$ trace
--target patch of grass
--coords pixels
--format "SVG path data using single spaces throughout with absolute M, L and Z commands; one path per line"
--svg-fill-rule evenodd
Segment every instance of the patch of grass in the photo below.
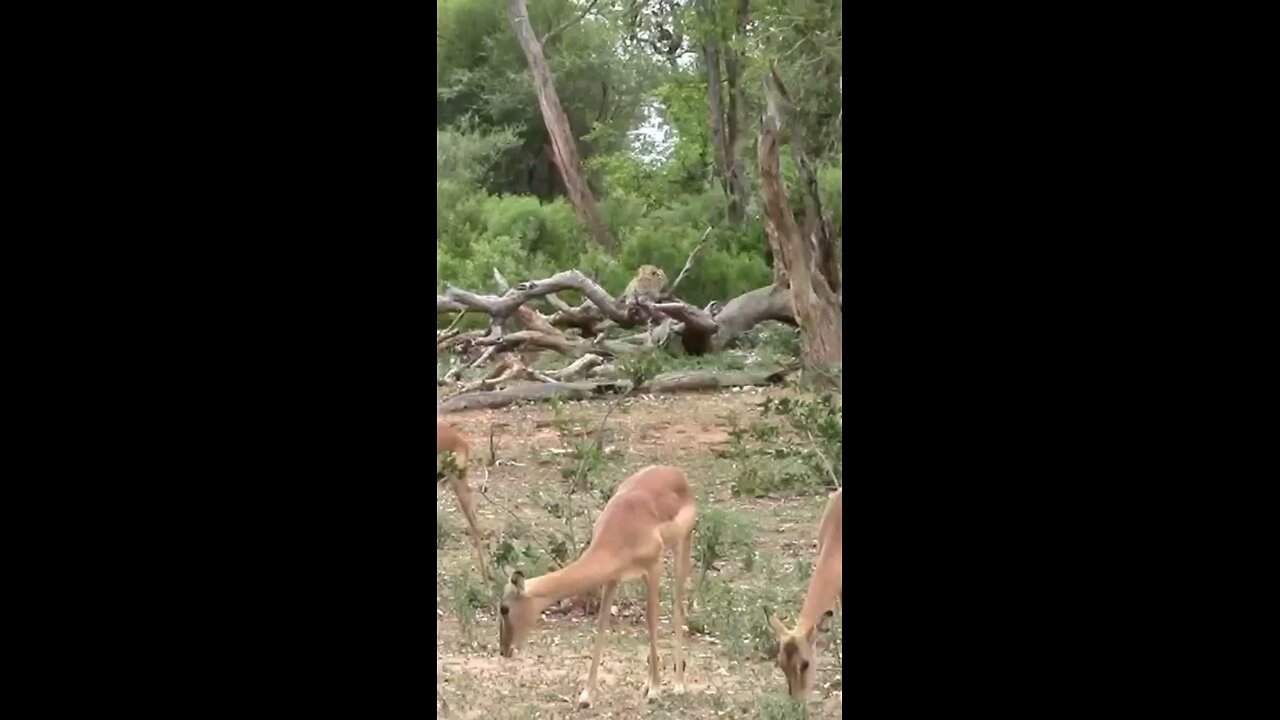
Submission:
M 733 582 L 711 575 L 699 590 L 697 609 L 690 615 L 688 626 L 692 631 L 717 638 L 734 657 L 765 661 L 777 655 L 777 643 L 763 608 L 791 608 L 804 587 L 792 575 L 779 572 L 773 555 L 760 555 L 760 571 Z
M 436 527 L 437 535 L 437 551 L 446 546 L 455 529 L 449 521 L 448 516 L 439 509 L 437 509 L 437 523 Z
M 620 611 L 607 639 L 596 708 L 582 716 L 649 717 L 653 720 L 712 717 L 803 717 L 803 711 L 786 699 L 782 674 L 772 663 L 777 649 L 763 606 L 791 624 L 799 610 L 814 558 L 811 547 L 824 504 L 820 489 L 800 484 L 781 490 L 806 496 L 781 503 L 733 495 L 733 486 L 746 464 L 804 467 L 796 431 L 785 416 L 764 414 L 757 398 L 727 392 L 685 396 L 677 403 L 644 397 L 606 398 L 560 404 L 558 412 L 546 403 L 509 411 L 519 426 L 550 429 L 552 433 L 514 433 L 504 442 L 503 457 L 520 465 L 494 469 L 492 507 L 481 504 L 482 524 L 499 532 L 487 544 L 495 580 L 493 588 L 482 587 L 453 495 L 442 495 L 438 515 L 438 604 L 442 614 L 438 690 L 453 714 L 488 718 L 569 717 L 585 679 L 597 619 L 550 612 L 526 649 L 512 661 L 499 661 L 493 646 L 497 636 L 496 606 L 484 602 L 500 593 L 510 570 L 519 569 L 532 578 L 555 569 L 557 556 L 576 559 L 593 521 L 619 482 L 638 467 L 654 462 L 668 462 L 686 469 L 698 498 L 699 521 L 686 597 L 697 600 L 686 621 L 691 632 L 686 644 L 691 692 L 678 697 L 665 692 L 650 706 L 637 706 L 637 691 L 646 673 L 645 586 L 639 579 L 620 585 L 615 603 Z M 674 410 L 685 423 L 728 431 L 734 420 L 744 426 L 754 421 L 777 453 L 732 457 L 692 442 L 649 442 L 649 427 L 668 424 Z M 807 704 L 808 717 L 838 717 L 840 701 L 827 696 L 841 687 L 839 611 L 819 653 L 819 683 Z M 605 452 L 588 458 L 591 468 L 570 496 L 571 483 L 560 472 L 591 450 L 574 450 L 575 443 L 593 440 L 607 413 Z M 670 574 L 664 571 L 660 649 L 665 690 L 671 683 Z M 479 438 L 485 436 L 488 420 L 460 415 L 462 429 Z M 767 388 L 763 397 L 803 397 L 793 388 Z M 750 434 L 743 439 L 752 454 L 766 445 Z M 696 594 L 702 566 L 709 568 L 704 593 Z M 751 346 L 738 354 L 753 363 L 758 354 Z
M 758 699 L 757 708 L 758 717 L 762 720 L 801 720 L 807 717 L 806 705 L 795 701 L 785 694 L 775 693 L 761 694 Z
M 756 351 L 762 359 L 766 358 L 777 361 L 783 361 L 793 359 L 799 356 L 800 350 L 799 333 L 797 329 L 776 321 L 770 321 L 757 326 L 749 335 L 754 342 Z
M 475 610 L 487 607 L 491 604 L 491 595 L 484 587 L 473 581 L 469 573 L 459 573 L 454 576 L 451 582 L 449 600 L 451 608 L 459 623 L 459 627 L 463 637 L 468 642 L 474 641 Z
M 732 485 L 733 495 L 744 497 L 759 497 L 780 492 L 795 493 L 834 490 L 842 473 L 842 413 L 831 394 L 825 394 L 807 398 L 766 398 L 760 405 L 762 418 L 743 426 L 735 425 L 729 430 L 730 440 L 727 456 L 738 462 L 740 470 Z
M 755 553 L 752 543 L 753 536 L 749 518 L 737 512 L 703 503 L 706 508 L 699 516 L 694 534 L 693 558 L 699 568 L 695 591 L 700 591 L 710 571 L 718 569 L 717 564 L 733 556 L 744 558 L 744 565 L 754 565 Z

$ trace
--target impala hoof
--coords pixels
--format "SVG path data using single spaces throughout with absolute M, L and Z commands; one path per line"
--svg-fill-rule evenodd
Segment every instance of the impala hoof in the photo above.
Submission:
M 587 691 L 583 691 L 578 699 L 578 707 L 583 709 L 591 707 L 591 694 Z

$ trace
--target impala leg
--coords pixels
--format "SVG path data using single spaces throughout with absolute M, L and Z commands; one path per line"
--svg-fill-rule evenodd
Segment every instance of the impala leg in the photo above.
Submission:
M 647 592 L 646 621 L 650 642 L 649 665 L 649 678 L 643 690 L 643 696 L 646 701 L 651 701 L 657 697 L 660 685 L 659 674 L 660 667 L 657 648 L 657 638 L 659 603 L 659 590 L 662 567 L 661 555 L 644 576 Z
M 691 552 L 692 534 L 691 532 L 675 547 L 674 570 L 674 587 L 673 610 L 675 678 L 674 692 L 678 694 L 685 692 L 685 662 L 683 656 L 684 617 L 685 605 L 684 591 L 691 566 Z
M 597 673 L 609 623 L 610 614 L 609 609 L 612 603 L 617 586 L 617 582 L 609 582 L 603 586 L 600 606 L 598 614 L 598 627 L 593 649 L 591 665 L 585 689 L 581 694 L 578 701 L 581 708 L 590 707 L 593 699 L 596 686 Z
M 475 509 L 475 502 L 473 494 L 465 478 L 457 477 L 452 479 L 453 488 L 457 496 L 464 515 L 468 523 L 473 546 L 475 551 L 480 572 L 486 583 L 491 583 L 491 578 L 487 566 L 483 549 L 482 536 Z

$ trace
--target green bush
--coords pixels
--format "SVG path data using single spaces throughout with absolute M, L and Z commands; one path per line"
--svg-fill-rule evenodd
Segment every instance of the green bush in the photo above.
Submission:
M 761 404 L 761 419 L 730 430 L 729 455 L 737 461 L 739 471 L 732 484 L 734 495 L 754 497 L 780 492 L 810 492 L 815 490 L 834 491 L 842 477 L 842 411 L 830 393 L 808 397 L 766 398 Z
M 496 267 L 512 285 L 572 268 L 582 271 L 616 296 L 621 293 L 639 265 L 652 264 L 663 269 L 672 283 L 709 226 L 712 230 L 677 293 L 683 299 L 700 307 L 713 300 L 723 302 L 771 281 L 767 241 L 761 223 L 749 221 L 736 228 L 725 225 L 723 194 L 717 190 L 679 191 L 665 174 L 624 153 L 596 157 L 589 166 L 602 176 L 601 184 L 611 191 L 600 200 L 601 212 L 619 243 L 614 253 L 607 253 L 588 236 L 567 200 L 544 201 L 529 195 L 494 195 L 483 189 L 491 170 L 504 150 L 518 140 L 514 129 L 482 133 L 465 124 L 457 128 L 437 131 L 437 292 L 442 292 L 446 283 L 481 293 L 497 293 L 492 273 Z M 572 303 L 581 299 L 568 292 L 563 299 Z M 438 316 L 438 324 L 452 321 L 448 316 Z M 483 320 L 471 318 L 471 326 Z

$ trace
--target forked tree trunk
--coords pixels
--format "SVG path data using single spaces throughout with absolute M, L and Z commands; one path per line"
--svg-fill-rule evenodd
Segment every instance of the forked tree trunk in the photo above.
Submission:
M 530 24 L 525 0 L 507 0 L 508 11 L 519 43 L 527 59 L 533 86 L 552 145 L 553 159 L 560 173 L 570 201 L 576 213 L 594 239 L 605 248 L 612 249 L 615 245 L 615 240 L 603 221 L 595 199 L 581 172 L 581 160 L 573 133 L 554 86 L 554 80 L 544 55 L 542 46 Z
M 832 243 L 829 235 L 821 238 L 815 233 L 807 238 L 796 222 L 789 203 L 779 167 L 779 151 L 785 103 L 785 90 L 776 74 L 772 72 L 765 80 L 767 110 L 762 120 L 758 151 L 761 176 L 761 191 L 765 207 L 767 224 L 773 231 L 773 247 L 782 254 L 775 258 L 775 266 L 781 262 L 789 278 L 793 307 L 801 334 L 801 361 L 807 369 L 824 371 L 842 363 L 842 314 L 840 298 L 819 266 L 831 250 L 823 245 Z

